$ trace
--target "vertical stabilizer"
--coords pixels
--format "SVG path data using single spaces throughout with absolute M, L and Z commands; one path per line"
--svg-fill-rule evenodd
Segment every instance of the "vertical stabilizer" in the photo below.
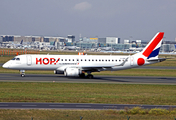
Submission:
M 148 44 L 142 51 L 143 52 L 137 53 L 137 55 L 141 55 L 142 53 L 142 56 L 148 59 L 150 58 L 154 58 L 158 57 L 158 56 L 160 49 L 164 34 L 164 32 L 158 32 Z

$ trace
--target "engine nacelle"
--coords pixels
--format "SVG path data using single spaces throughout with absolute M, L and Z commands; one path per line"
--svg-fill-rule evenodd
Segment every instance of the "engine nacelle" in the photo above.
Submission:
M 54 73 L 57 74 L 64 74 L 64 72 L 63 71 L 55 70 L 54 69 Z
M 64 70 L 64 75 L 67 76 L 79 76 L 81 72 L 78 68 L 66 68 L 65 72 Z

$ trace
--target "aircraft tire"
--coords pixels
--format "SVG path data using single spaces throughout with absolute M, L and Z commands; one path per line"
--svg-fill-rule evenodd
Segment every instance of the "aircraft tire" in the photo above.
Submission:
M 88 79 L 93 79 L 93 75 L 87 75 Z
M 85 78 L 85 74 L 83 73 L 78 76 L 81 78 Z
M 65 71 L 64 70 L 64 75 L 67 76 L 67 72 Z
M 25 75 L 23 74 L 21 74 L 21 77 L 25 77 Z

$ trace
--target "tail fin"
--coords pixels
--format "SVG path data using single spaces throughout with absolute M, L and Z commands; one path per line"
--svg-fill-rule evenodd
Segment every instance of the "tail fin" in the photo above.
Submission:
M 22 46 L 23 42 L 23 38 L 20 43 Z
M 54 47 L 55 45 L 56 39 L 53 44 Z
M 147 57 L 147 59 L 154 57 L 158 57 L 158 56 L 160 49 L 164 34 L 164 32 L 158 32 L 148 44 L 143 50 L 144 51 L 140 52 L 141 55 L 141 52 L 143 56 Z

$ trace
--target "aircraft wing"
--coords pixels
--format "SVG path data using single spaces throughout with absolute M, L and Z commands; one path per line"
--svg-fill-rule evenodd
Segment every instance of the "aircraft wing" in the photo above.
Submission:
M 97 66 L 81 66 L 81 69 L 85 71 L 92 71 L 93 72 L 105 70 L 111 70 L 112 67 L 122 66 L 127 62 L 128 58 L 128 56 L 121 64 L 117 65 L 111 65 Z
M 57 70 L 62 71 L 63 71 L 67 68 L 71 67 L 72 68 L 78 68 L 85 71 L 89 71 L 96 72 L 104 70 L 111 70 L 112 67 L 123 66 L 124 66 L 124 65 L 127 61 L 129 57 L 127 57 L 121 64 L 115 65 L 95 65 L 89 66 L 91 65 L 85 65 L 71 66 L 67 66 L 67 65 L 57 68 Z
M 80 69 L 86 71 L 90 71 L 95 72 L 104 70 L 109 69 L 110 69 L 115 66 L 80 66 Z

